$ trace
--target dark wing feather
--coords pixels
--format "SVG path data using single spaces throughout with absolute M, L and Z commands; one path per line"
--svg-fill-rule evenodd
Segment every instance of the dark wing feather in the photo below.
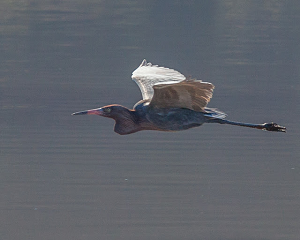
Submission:
M 171 82 L 161 83 L 153 85 L 154 93 L 153 97 L 150 103 L 150 106 L 156 108 L 187 108 L 192 110 L 201 112 L 205 112 L 204 108 L 205 108 L 207 104 L 210 100 L 212 96 L 214 85 L 210 83 L 206 82 L 202 82 L 201 80 L 186 80 L 176 83 Z

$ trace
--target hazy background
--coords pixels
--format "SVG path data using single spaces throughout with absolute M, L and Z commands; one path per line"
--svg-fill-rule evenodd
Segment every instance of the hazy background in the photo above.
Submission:
M 245 1 L 241 0 L 188 0 L 182 1 L 114 0 L 2 0 L 0 4 L 0 50 L 0 165 L 0 238 L 4 240 L 76 239 L 141 240 L 165 239 L 170 240 L 195 239 L 230 240 L 298 240 L 300 235 L 300 133 L 299 128 L 300 104 L 300 2 L 296 0 Z M 153 63 L 176 69 L 186 75 L 211 82 L 216 86 L 213 98 L 209 105 L 227 113 L 230 120 L 260 123 L 273 121 L 287 127 L 288 133 L 276 133 L 225 125 L 206 124 L 202 127 L 175 133 L 145 131 L 126 136 L 120 136 L 113 132 L 113 120 L 94 116 L 71 116 L 72 112 L 118 103 L 131 108 L 141 97 L 140 91 L 130 76 L 144 58 Z

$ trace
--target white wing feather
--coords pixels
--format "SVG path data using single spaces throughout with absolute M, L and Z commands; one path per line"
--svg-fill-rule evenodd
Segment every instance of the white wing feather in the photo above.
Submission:
M 163 67 L 160 67 L 156 65 L 152 65 L 151 63 L 146 63 L 148 62 L 144 59 L 141 64 L 132 74 L 132 79 L 136 82 L 140 89 L 142 94 L 143 100 L 152 99 L 154 92 L 153 85 L 158 84 L 156 83 L 169 82 L 176 83 L 182 81 L 186 79 L 184 75 L 179 72 L 175 70 Z

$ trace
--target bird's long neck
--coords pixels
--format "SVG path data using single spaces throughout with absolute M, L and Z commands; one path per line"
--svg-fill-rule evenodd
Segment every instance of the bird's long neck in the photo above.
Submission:
M 119 114 L 114 117 L 113 117 L 116 123 L 115 124 L 114 131 L 119 134 L 122 135 L 133 133 L 141 130 L 141 129 L 138 123 L 138 119 L 136 114 L 134 110 L 130 110 L 126 108 L 125 107 L 122 111 L 122 114 Z

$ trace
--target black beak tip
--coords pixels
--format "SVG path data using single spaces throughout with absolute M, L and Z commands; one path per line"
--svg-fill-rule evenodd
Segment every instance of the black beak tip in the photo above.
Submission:
M 82 115 L 87 114 L 87 111 L 81 111 L 79 112 L 75 112 L 70 115 Z

